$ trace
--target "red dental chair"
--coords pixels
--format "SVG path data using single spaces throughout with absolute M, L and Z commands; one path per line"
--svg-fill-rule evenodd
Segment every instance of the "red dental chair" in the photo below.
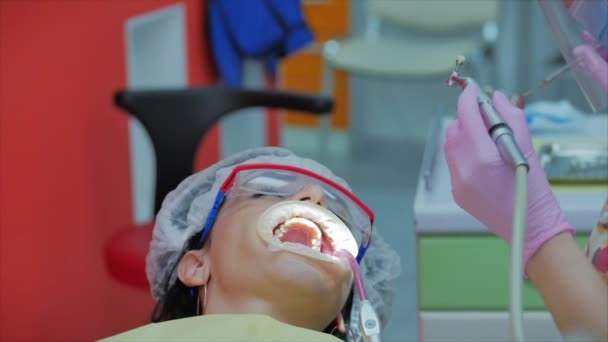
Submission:
M 156 160 L 156 176 L 154 206 L 154 212 L 157 213 L 166 194 L 175 188 L 179 183 L 193 172 L 193 166 L 198 146 L 205 135 L 222 117 L 240 109 L 255 107 L 268 107 L 306 112 L 315 115 L 326 115 L 332 111 L 333 101 L 326 97 L 276 91 L 238 89 L 222 87 L 210 87 L 168 90 L 138 90 L 120 91 L 115 94 L 114 103 L 140 121 L 151 139 Z M 130 224 L 122 229 L 107 241 L 104 248 L 104 257 L 107 268 L 112 276 L 121 283 L 141 289 L 149 289 L 145 271 L 145 259 L 151 238 L 154 221 L 142 225 Z

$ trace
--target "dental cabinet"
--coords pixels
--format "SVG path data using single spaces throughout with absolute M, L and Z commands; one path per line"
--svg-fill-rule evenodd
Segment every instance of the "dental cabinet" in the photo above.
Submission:
M 417 277 L 420 341 L 505 341 L 511 339 L 508 310 L 509 292 L 509 248 L 503 241 L 493 235 L 475 219 L 459 207 L 452 198 L 449 173 L 443 152 L 445 131 L 451 119 L 439 118 L 433 131 L 429 134 L 414 204 L 414 213 L 417 244 Z M 552 186 L 569 222 L 577 228 L 577 241 L 583 249 L 591 231 L 596 225 L 602 206 L 608 195 L 608 182 L 589 184 L 561 184 Z M 559 332 L 546 309 L 540 296 L 532 284 L 527 281 L 524 288 L 523 298 L 525 311 L 525 334 L 528 341 L 561 341 Z M 608 115 L 589 115 L 586 121 L 577 132 L 569 134 L 534 136 L 534 145 L 554 141 L 600 142 L 608 147 Z

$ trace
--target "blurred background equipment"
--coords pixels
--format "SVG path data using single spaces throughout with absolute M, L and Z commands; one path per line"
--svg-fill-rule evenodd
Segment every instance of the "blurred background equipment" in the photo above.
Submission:
M 301 4 L 299 0 L 208 0 L 209 16 L 209 37 L 216 63 L 223 81 L 230 86 L 242 86 L 243 62 L 247 59 L 257 59 L 262 60 L 270 76 L 274 78 L 279 60 L 288 56 L 312 42 L 313 36 L 301 12 Z
M 362 33 L 349 36 L 343 39 L 329 41 L 323 46 L 324 68 L 322 91 L 326 94 L 334 94 L 334 70 L 342 70 L 350 73 L 378 79 L 399 80 L 410 80 L 420 86 L 426 80 L 432 80 L 444 75 L 450 70 L 449 56 L 462 54 L 470 57 L 477 76 L 481 73 L 490 56 L 497 35 L 495 22 L 497 10 L 497 2 L 492 0 L 486 1 L 367 1 L 365 27 Z M 426 111 L 421 112 L 419 106 L 410 106 L 408 113 L 390 113 L 384 108 L 365 107 L 367 111 L 352 119 L 352 146 L 354 155 L 363 155 L 364 143 L 375 132 L 383 132 L 377 135 L 390 135 L 391 128 L 399 127 L 397 135 L 410 134 L 416 138 L 424 137 L 414 130 L 404 129 L 409 121 L 418 121 L 429 115 Z M 321 127 L 321 146 L 328 149 L 330 128 L 327 117 Z M 415 95 L 402 94 L 403 105 L 413 102 Z
M 579 183 L 604 184 L 608 183 L 608 148 L 600 141 L 583 143 L 567 142 L 561 142 L 547 143 L 540 146 L 538 150 L 538 156 L 541 163 L 550 182 L 554 183 L 571 184 Z
M 606 93 L 597 80 L 592 77 L 587 69 L 579 67 L 578 62 L 573 53 L 574 49 L 585 44 L 593 44 L 600 51 L 606 51 L 608 47 L 608 3 L 603 0 L 578 0 L 571 3 L 569 11 L 562 1 L 544 0 L 538 0 L 541 10 L 563 56 L 580 87 L 591 108 L 595 112 L 605 109 L 608 101 Z

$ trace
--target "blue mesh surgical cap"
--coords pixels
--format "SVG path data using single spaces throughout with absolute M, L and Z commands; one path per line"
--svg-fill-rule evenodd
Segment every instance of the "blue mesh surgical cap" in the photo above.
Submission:
M 348 184 L 342 179 L 334 175 L 329 169 L 313 160 L 299 157 L 290 151 L 282 148 L 270 147 L 262 147 L 248 150 L 232 155 L 205 169 L 192 175 L 180 183 L 177 188 L 167 195 L 156 218 L 152 239 L 146 261 L 146 271 L 152 295 L 157 302 L 162 302 L 167 290 L 177 281 L 176 266 L 190 238 L 202 230 L 220 187 L 235 167 L 242 164 L 269 163 L 288 165 L 305 169 L 332 180 L 350 190 Z M 371 243 L 360 266 L 369 299 L 379 315 L 381 321 L 384 325 L 390 316 L 392 302 L 396 291 L 396 279 L 400 272 L 400 263 L 399 256 L 381 237 L 375 227 Z M 352 335 L 358 336 L 358 312 L 359 302 L 357 298 L 353 303 L 353 309 L 351 313 L 351 327 Z

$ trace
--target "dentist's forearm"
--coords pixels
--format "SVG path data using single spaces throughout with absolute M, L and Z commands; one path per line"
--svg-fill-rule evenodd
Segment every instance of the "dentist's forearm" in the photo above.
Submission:
M 608 287 L 580 250 L 575 241 L 569 233 L 562 233 L 547 241 L 530 259 L 527 265 L 527 272 L 533 282 L 540 293 L 546 305 L 562 334 L 583 334 L 604 340 L 608 340 Z

